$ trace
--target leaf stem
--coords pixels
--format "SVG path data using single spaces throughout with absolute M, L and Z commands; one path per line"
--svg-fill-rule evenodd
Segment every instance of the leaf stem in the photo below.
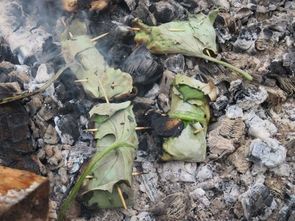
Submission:
M 64 220 L 66 211 L 68 210 L 70 206 L 72 201 L 74 200 L 77 195 L 80 188 L 83 183 L 83 182 L 87 175 L 92 171 L 94 167 L 97 163 L 99 161 L 108 154 L 112 151 L 119 148 L 123 146 L 126 147 L 134 147 L 130 144 L 125 142 L 117 142 L 110 145 L 110 146 L 95 154 L 83 172 L 78 179 L 76 183 L 63 203 L 60 209 L 58 217 L 58 221 L 62 221 Z
M 204 54 L 201 56 L 200 57 L 205 59 L 216 63 L 224 66 L 231 69 L 239 74 L 243 77 L 248 80 L 252 80 L 253 78 L 250 74 L 232 65 L 228 63 L 217 59 L 213 57 L 211 57 L 207 55 Z

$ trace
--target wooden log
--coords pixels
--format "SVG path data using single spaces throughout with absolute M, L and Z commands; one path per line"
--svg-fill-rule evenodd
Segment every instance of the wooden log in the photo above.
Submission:
M 0 166 L 0 220 L 3 221 L 43 221 L 47 220 L 49 205 L 49 182 L 47 178 L 39 176 L 33 173 L 26 171 L 21 170 L 13 169 L 6 167 Z

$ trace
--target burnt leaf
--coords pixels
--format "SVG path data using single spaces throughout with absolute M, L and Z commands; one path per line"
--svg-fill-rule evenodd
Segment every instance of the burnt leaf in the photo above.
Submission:
M 178 119 L 174 119 L 167 116 L 162 116 L 161 114 L 157 113 L 153 113 L 151 117 L 151 125 L 156 134 L 163 137 L 175 137 L 179 136 L 184 127 L 184 123 L 180 120 Z

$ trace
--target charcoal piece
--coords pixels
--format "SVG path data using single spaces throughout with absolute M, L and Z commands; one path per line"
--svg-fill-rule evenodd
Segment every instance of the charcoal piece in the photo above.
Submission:
M 228 98 L 225 96 L 219 96 L 216 100 L 216 101 L 209 105 L 212 107 L 213 111 L 213 115 L 216 117 L 218 117 L 224 114 L 225 110 L 225 109 L 227 106 L 229 102 Z
M 240 196 L 240 200 L 242 204 L 244 212 L 244 216 L 245 216 L 247 220 L 251 220 L 252 217 L 255 217 L 263 214 L 265 209 L 268 207 L 270 207 L 273 201 L 273 197 L 270 191 L 267 187 L 262 184 L 257 184 L 252 187 L 246 192 Z
M 179 2 L 178 0 L 179 4 L 188 9 L 192 11 L 196 8 L 198 7 L 197 1 L 193 0 L 179 0 Z
M 81 84 L 79 84 L 75 83 L 76 78 L 75 75 L 72 74 L 72 72 L 65 71 L 61 77 L 60 76 L 60 81 L 56 82 L 55 85 L 55 93 L 58 99 L 59 100 L 63 103 L 65 104 L 69 102 L 71 100 L 79 99 L 80 100 L 85 99 L 85 95 L 86 96 L 84 91 L 82 88 Z
M 269 74 L 270 76 L 275 75 L 289 75 L 289 71 L 288 67 L 284 66 L 282 61 L 274 61 L 270 64 L 269 69 Z
M 36 163 L 29 154 L 33 152 L 34 148 L 29 128 L 29 116 L 24 107 L 20 102 L 10 102 L 12 103 L 4 104 L 0 105 L 0 158 L 1 164 L 7 166 L 16 168 L 29 170 L 35 172 L 39 172 L 39 169 Z
M 162 65 L 158 62 L 157 62 L 155 58 L 150 52 L 144 45 L 142 45 L 134 50 L 130 55 L 125 61 L 122 66 L 122 71 L 129 73 L 133 78 L 134 82 L 134 83 L 143 84 L 147 84 L 151 83 L 155 81 L 162 76 L 163 69 Z
M 137 5 L 137 1 L 135 0 L 124 0 L 127 5 L 129 9 L 130 11 L 131 9 L 131 11 L 135 9 Z
M 38 172 L 39 169 L 36 163 L 31 159 L 30 153 L 34 151 L 34 147 L 29 128 L 29 115 L 23 105 L 19 101 L 15 101 L 10 103 L 0 105 L 0 160 L 1 164 L 6 166 Z M 7 82 L 5 83 L 0 83 L 0 99 L 5 97 L 10 96 L 17 92 L 20 92 L 20 85 L 16 82 Z M 1 82 L 10 80 L 9 75 L 16 70 L 11 64 L 6 62 L 1 64 Z
M 291 195 L 291 196 L 287 203 L 284 207 L 280 209 L 279 214 L 278 221 L 290 221 L 295 220 L 295 195 Z
M 181 120 L 169 118 L 168 116 L 162 116 L 161 114 L 157 113 L 153 113 L 151 117 L 151 125 L 156 134 L 163 137 L 175 137 L 179 136 L 184 128 L 184 124 Z
M 285 59 L 282 61 L 274 61 L 270 64 L 269 68 L 269 72 L 265 76 L 272 79 L 275 79 L 279 87 L 283 90 L 289 95 L 291 96 L 295 94 L 295 78 L 293 74 L 294 70 L 293 69 L 295 65 L 295 60 L 293 55 L 293 58 L 290 58 L 294 53 L 287 55 L 285 55 Z
M 46 97 L 44 101 L 44 105 L 41 108 L 37 114 L 37 115 L 40 119 L 44 121 L 48 121 L 52 119 L 55 114 L 56 114 L 58 110 L 58 106 L 56 102 L 50 97 Z
M 229 93 L 230 95 L 230 103 L 235 103 L 239 100 L 243 100 L 245 97 L 249 95 L 249 94 L 246 89 L 242 81 L 240 80 L 235 80 L 230 83 Z
M 148 7 L 143 1 L 139 1 L 137 8 L 132 12 L 132 14 L 133 16 L 138 18 L 144 22 L 145 24 L 150 25 L 156 25 L 156 19 L 152 13 L 150 12 Z
M 1 105 L 0 112 L 0 140 L 1 152 L 5 153 L 6 152 L 10 152 L 27 153 L 33 151 L 32 144 L 30 137 L 30 133 L 28 125 L 29 125 L 29 118 L 28 114 L 23 106 L 18 102 L 12 102 L 12 103 Z
M 178 55 L 173 55 L 168 57 L 165 61 L 165 67 L 169 70 L 175 73 L 182 73 L 184 72 L 185 60 L 183 55 L 181 54 L 176 54 Z
M 79 136 L 80 136 L 78 124 L 78 121 L 70 114 L 65 114 L 67 115 L 62 115 L 54 118 L 54 119 L 56 126 L 57 131 L 61 139 L 62 143 L 68 144 L 72 145 L 75 141 L 77 141 Z
M 29 129 L 29 116 L 24 107 L 20 102 L 13 102 L 9 103 L 0 105 L 0 151 L 0 155 L 5 155 L 11 153 L 16 153 L 21 154 L 31 152 L 33 151 L 33 147 Z M 16 82 L 7 82 L 5 83 L 0 83 L 0 99 L 9 96 L 13 95 L 15 93 L 20 92 L 20 85 Z M 2 72 L 1 77 L 6 78 L 3 76 L 7 76 L 11 73 L 7 70 Z M 5 66 L 9 68 L 9 63 Z M 5 69 L 4 65 L 2 69 Z
M 158 22 L 163 23 L 169 22 L 173 20 L 176 16 L 176 11 L 177 9 L 172 5 L 169 2 L 162 1 L 155 3 L 151 8 L 151 10 L 154 14 L 155 17 Z
M 162 221 L 183 220 L 187 220 L 185 218 L 188 212 L 190 201 L 188 195 L 184 193 L 180 192 L 172 194 L 171 194 L 167 196 L 161 200 L 156 203 L 150 210 L 157 218 L 156 220 Z
M 24 64 L 32 64 L 43 59 L 41 58 L 46 54 L 44 49 L 50 49 L 54 47 L 51 34 L 45 31 L 32 17 L 23 11 L 22 5 L 22 1 L 18 0 L 14 0 L 12 1 L 0 1 L 0 15 L 1 13 L 0 22 L 0 31 L 5 40 L 8 44 L 13 53 L 17 55 L 19 63 Z
M 126 57 L 128 57 L 132 51 L 131 47 L 123 44 L 115 44 L 108 52 L 107 56 L 106 54 L 106 59 L 108 62 L 108 64 L 116 68 L 117 68 L 121 65 L 122 61 L 124 61 Z
M 283 55 L 283 65 L 284 67 L 288 67 L 289 69 L 289 74 L 295 75 L 295 52 L 290 52 Z
M 237 39 L 233 44 L 235 51 L 239 52 L 243 52 L 254 53 L 255 51 L 255 41 L 256 41 L 261 30 L 259 27 L 252 26 L 252 27 L 242 28 Z
M 15 56 L 12 52 L 10 48 L 10 47 L 7 42 L 6 43 L 3 37 L 0 37 L 0 62 L 4 61 L 8 61 L 13 63 L 17 63 L 18 62 L 16 57 Z

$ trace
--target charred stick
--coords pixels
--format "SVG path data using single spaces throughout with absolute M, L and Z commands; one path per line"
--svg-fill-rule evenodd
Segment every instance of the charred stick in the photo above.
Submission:
M 18 100 L 20 100 L 24 98 L 30 97 L 37 94 L 42 92 L 46 90 L 50 85 L 56 81 L 65 70 L 69 68 L 72 64 L 69 64 L 62 68 L 50 79 L 41 87 L 38 89 L 32 92 L 28 91 L 25 91 L 21 93 L 10 97 L 2 98 L 0 100 L 0 104 L 3 104 Z

